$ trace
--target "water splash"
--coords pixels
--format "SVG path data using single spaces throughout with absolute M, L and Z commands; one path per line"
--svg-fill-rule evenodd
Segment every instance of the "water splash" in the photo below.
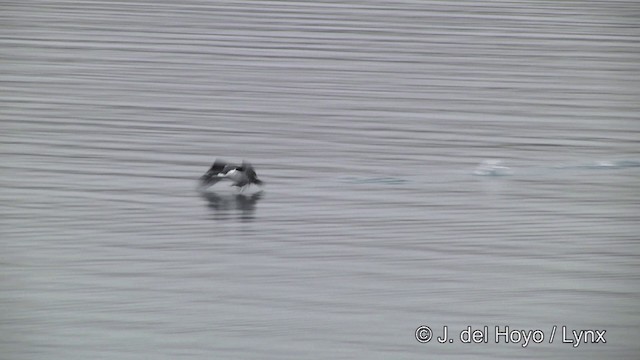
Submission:
M 587 163 L 571 165 L 562 165 L 553 167 L 556 169 L 568 170 L 575 169 L 580 169 L 603 170 L 611 170 L 633 168 L 640 167 L 640 161 L 630 160 L 601 160 Z
M 503 165 L 503 161 L 498 159 L 488 159 L 482 161 L 476 168 L 473 173 L 474 175 L 483 176 L 505 176 L 512 175 L 513 171 L 507 166 Z

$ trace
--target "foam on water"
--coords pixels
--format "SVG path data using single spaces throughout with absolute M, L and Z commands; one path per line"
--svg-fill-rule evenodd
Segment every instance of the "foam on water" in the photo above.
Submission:
M 513 171 L 509 167 L 505 166 L 503 161 L 498 159 L 488 159 L 482 161 L 475 169 L 473 173 L 474 175 L 483 176 L 503 176 L 512 175 Z
M 614 170 L 635 168 L 640 167 L 640 161 L 630 160 L 600 160 L 596 161 L 582 163 L 570 164 L 555 166 L 553 168 L 560 169 L 576 169 L 599 170 Z

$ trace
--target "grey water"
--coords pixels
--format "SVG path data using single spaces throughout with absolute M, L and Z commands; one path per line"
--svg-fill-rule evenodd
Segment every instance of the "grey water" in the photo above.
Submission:
M 202 1 L 3 1 L 0 8 L 0 359 L 415 359 L 436 358 L 463 359 L 638 359 L 640 355 L 640 136 L 640 3 L 636 1 Z M 240 193 L 223 183 L 199 192 L 197 180 L 215 160 L 250 161 L 265 184 Z M 495 339 L 495 327 L 538 332 L 532 341 Z M 464 343 L 458 335 L 470 325 L 473 331 L 487 326 L 486 343 Z M 603 339 L 571 344 L 572 330 L 598 330 Z M 434 336 L 427 344 L 416 341 L 416 328 L 430 326 Z M 452 342 L 437 342 L 446 325 Z

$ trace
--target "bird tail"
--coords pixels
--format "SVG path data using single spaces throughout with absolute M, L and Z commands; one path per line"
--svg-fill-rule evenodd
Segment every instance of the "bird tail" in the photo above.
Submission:
M 258 185 L 262 185 L 265 183 L 259 179 L 255 178 L 257 179 L 254 179 L 253 183 L 257 184 Z

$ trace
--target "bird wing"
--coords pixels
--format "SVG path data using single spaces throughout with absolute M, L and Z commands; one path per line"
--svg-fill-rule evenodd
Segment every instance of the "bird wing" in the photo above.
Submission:
M 251 164 L 245 161 L 243 161 L 243 165 L 242 165 L 245 171 L 245 173 L 250 183 L 254 183 L 258 185 L 263 185 L 264 182 L 259 179 L 258 180 L 257 174 Z
M 230 171 L 234 169 L 238 169 L 238 166 L 236 165 L 230 164 L 226 164 L 222 170 L 221 169 L 220 173 L 225 174 L 226 174 Z
M 211 173 L 214 176 L 223 171 L 226 166 L 230 165 L 226 162 L 221 160 L 216 159 L 211 167 L 207 172 L 207 174 Z
M 242 167 L 244 169 L 245 173 L 249 180 L 253 181 L 257 179 L 257 175 L 252 165 L 249 163 L 243 160 Z
M 210 186 L 216 183 L 222 179 L 218 176 L 229 164 L 224 161 L 216 159 L 211 167 L 200 179 L 201 185 L 204 186 Z

